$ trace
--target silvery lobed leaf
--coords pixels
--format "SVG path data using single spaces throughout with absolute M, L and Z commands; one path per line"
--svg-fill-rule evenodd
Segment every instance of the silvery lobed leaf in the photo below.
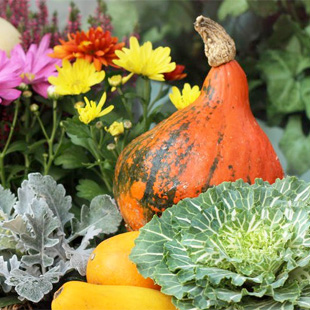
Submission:
M 44 267 L 51 266 L 54 260 L 45 253 L 47 248 L 53 247 L 55 245 L 59 242 L 58 238 L 51 237 L 52 232 L 59 227 L 59 222 L 57 218 L 52 213 L 44 199 L 40 198 L 41 199 L 34 199 L 32 202 L 30 207 L 33 215 L 26 214 L 29 226 L 27 232 L 23 233 L 20 237 L 25 246 L 28 250 L 29 255 L 24 255 L 22 258 L 23 263 L 29 266 L 36 264 L 40 264 Z
M 5 229 L 10 232 L 10 235 L 14 237 L 15 242 L 14 249 L 15 249 L 23 253 L 26 251 L 25 245 L 20 239 L 20 235 L 26 233 L 27 231 L 27 225 L 24 219 L 21 215 L 15 215 L 15 218 L 11 219 L 12 220 L 4 221 L 2 224 L 3 229 Z M 2 243 L 1 239 L 0 243 Z
M 14 235 L 9 231 L 2 228 L 0 228 L 0 251 L 2 250 L 6 250 L 5 251 L 12 249 L 13 250 L 17 249 L 18 241 Z
M 110 234 L 116 232 L 121 222 L 122 218 L 119 212 L 115 202 L 109 195 L 99 195 L 92 199 L 89 209 L 87 206 L 83 205 L 81 211 L 81 215 L 80 222 L 74 221 L 72 226 L 73 236 L 82 236 L 86 235 L 89 229 L 93 226 L 97 229 L 101 229 L 101 233 L 106 234 Z
M 35 276 L 23 270 L 19 269 L 15 269 L 11 271 L 6 283 L 7 284 L 14 287 L 19 296 L 33 302 L 38 302 L 48 293 L 53 289 L 53 283 L 57 283 L 61 274 L 59 265 L 56 267 L 51 269 L 47 272 L 39 276 Z
M 14 194 L 9 191 L 11 190 L 5 189 L 0 185 L 0 219 L 5 219 L 3 220 L 9 219 L 14 205 L 16 201 L 16 198 Z
M 18 259 L 16 255 L 14 255 L 7 261 L 6 262 L 2 256 L 0 256 L 0 283 L 4 292 L 6 293 L 10 291 L 12 287 L 9 285 L 5 283 L 5 280 L 9 278 L 10 274 L 10 272 L 16 269 L 19 269 L 20 265 L 20 261 L 18 261 Z
M 27 225 L 22 216 L 20 215 L 18 215 L 13 218 L 13 219 L 3 222 L 2 227 L 8 229 L 14 233 L 20 235 L 26 232 L 27 230 Z
M 64 225 L 68 222 L 73 218 L 73 214 L 69 212 L 71 205 L 71 196 L 65 196 L 65 190 L 63 186 L 59 184 L 50 176 L 43 176 L 38 173 L 33 173 L 28 175 L 28 180 L 23 181 L 21 187 L 18 191 L 18 197 L 19 201 L 16 205 L 16 212 L 19 214 L 31 214 L 31 210 L 30 205 L 34 197 L 44 199 L 52 212 L 59 222 L 59 228 L 64 232 Z
M 20 215 L 28 214 L 31 213 L 30 205 L 32 201 L 35 197 L 35 193 L 33 189 L 28 185 L 28 181 L 26 180 L 24 181 L 23 181 L 20 188 L 19 187 L 17 192 L 18 198 L 18 200 L 15 206 L 15 212 Z
M 69 246 L 69 244 L 65 243 L 64 242 L 63 246 L 66 252 L 67 258 L 70 259 L 70 264 L 71 268 L 75 269 L 83 276 L 87 275 L 86 274 L 86 270 L 87 262 L 91 253 L 93 250 L 93 248 L 87 249 L 90 240 L 94 238 L 96 236 L 100 234 L 101 230 L 102 229 L 97 229 L 96 230 L 94 226 L 91 226 L 88 230 L 86 234 L 83 238 L 78 248 L 75 249 Z

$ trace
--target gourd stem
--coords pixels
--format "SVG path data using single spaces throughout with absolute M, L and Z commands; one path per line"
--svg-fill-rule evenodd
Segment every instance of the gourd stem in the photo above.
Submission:
M 205 53 L 208 60 L 209 66 L 216 67 L 229 62 L 235 58 L 236 52 L 235 44 L 233 40 L 227 33 L 223 27 L 214 21 L 209 18 L 202 16 L 198 16 L 194 25 L 195 30 L 199 33 L 202 38 L 205 45 Z

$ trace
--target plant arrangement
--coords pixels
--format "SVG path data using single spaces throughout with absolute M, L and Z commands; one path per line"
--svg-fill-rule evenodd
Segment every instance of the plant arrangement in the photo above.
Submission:
M 64 30 L 59 30 L 56 13 L 49 24 L 45 0 L 38 1 L 38 13 L 30 14 L 28 1 L 22 0 L 20 6 L 6 0 L 1 5 L 6 19 L 24 34 L 10 50 L 0 49 L 0 307 L 7 310 L 13 307 L 40 309 L 170 310 L 201 309 L 259 310 L 276 309 L 293 310 L 310 309 L 308 272 L 310 257 L 308 252 L 310 185 L 294 177 L 286 177 L 271 143 L 259 126 L 250 109 L 247 79 L 241 67 L 235 59 L 236 50 L 234 42 L 221 25 L 208 18 L 199 15 L 194 26 L 205 44 L 205 52 L 211 68 L 201 89 L 186 82 L 182 87 L 172 85 L 186 77 L 185 67 L 173 62 L 170 47 L 154 47 L 151 41 L 144 42 L 136 32 L 122 39 L 113 35 L 113 28 L 104 3 L 100 0 L 94 16 L 90 16 L 88 30 L 82 30 L 79 9 L 72 3 L 68 24 Z M 227 3 L 223 0 L 222 11 Z

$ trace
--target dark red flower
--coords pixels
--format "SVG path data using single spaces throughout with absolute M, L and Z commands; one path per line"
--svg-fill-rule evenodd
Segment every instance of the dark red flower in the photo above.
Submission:
M 164 73 L 164 79 L 167 81 L 171 81 L 180 80 L 186 77 L 187 75 L 187 74 L 183 72 L 185 68 L 185 66 L 181 65 L 176 65 L 176 68 L 172 72 Z

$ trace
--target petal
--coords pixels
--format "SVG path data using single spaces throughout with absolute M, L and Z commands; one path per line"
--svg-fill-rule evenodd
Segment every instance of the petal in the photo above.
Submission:
M 108 107 L 101 111 L 98 115 L 98 117 L 105 115 L 111 112 L 114 108 L 114 106 L 112 105 Z
M 44 82 L 40 83 L 32 84 L 32 87 L 34 91 L 43 97 L 46 98 L 48 97 L 47 90 L 50 85 L 48 82 Z

